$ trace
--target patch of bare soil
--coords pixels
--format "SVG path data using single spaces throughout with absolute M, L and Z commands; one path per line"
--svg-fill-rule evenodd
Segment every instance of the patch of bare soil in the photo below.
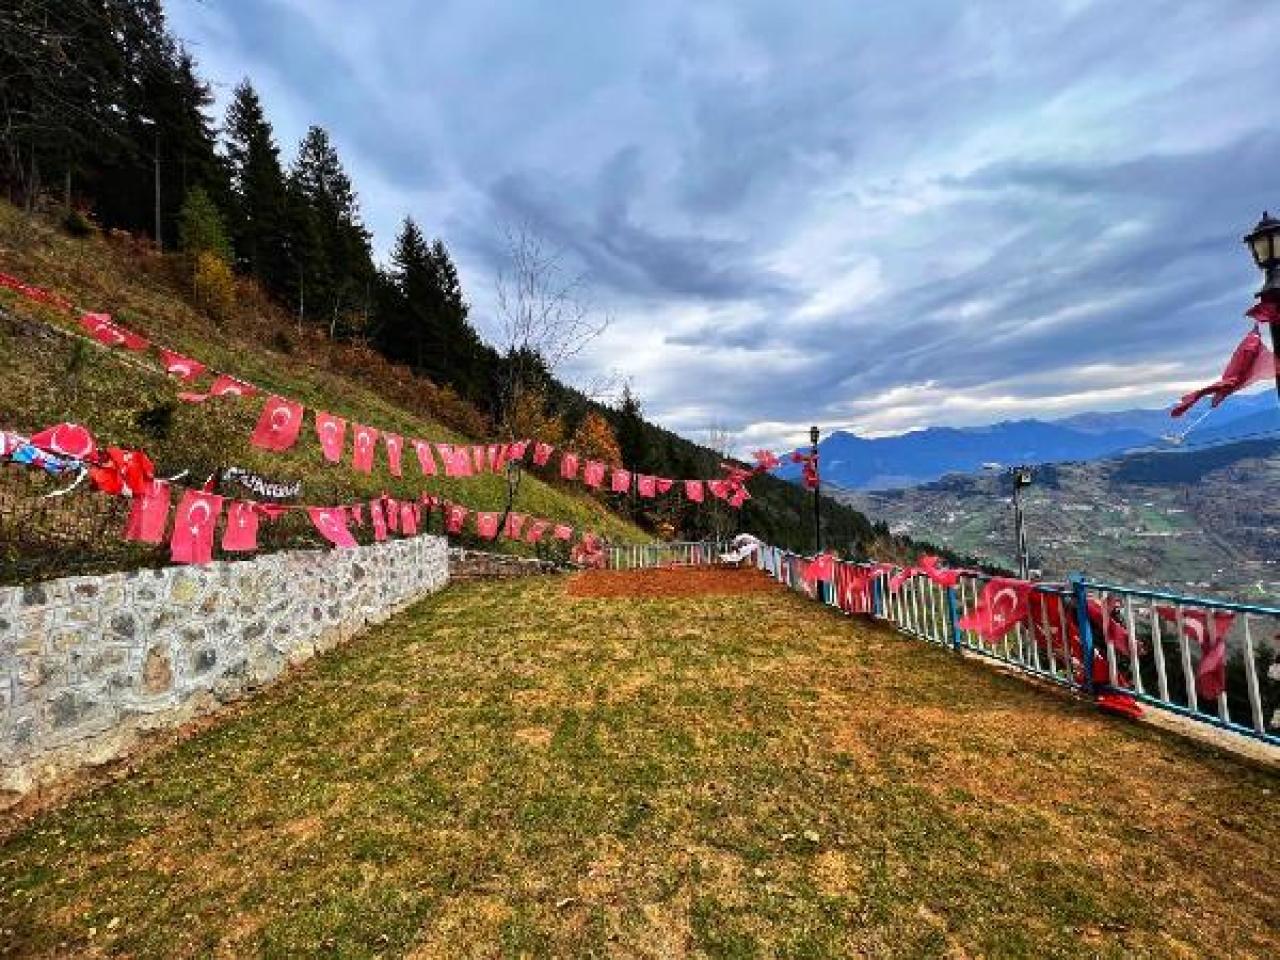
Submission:
M 683 597 L 741 595 L 782 591 L 781 586 L 758 570 L 723 567 L 671 567 L 642 570 L 604 571 L 584 571 L 572 577 L 567 584 L 568 596 L 596 598 L 639 597 Z

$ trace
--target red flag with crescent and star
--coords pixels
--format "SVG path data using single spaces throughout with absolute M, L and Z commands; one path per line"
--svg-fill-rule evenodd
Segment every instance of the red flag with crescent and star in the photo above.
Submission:
M 215 379 L 208 392 L 202 394 L 198 393 L 182 392 L 178 394 L 178 398 L 187 402 L 200 403 L 212 398 L 229 397 L 249 397 L 254 395 L 258 392 L 253 386 L 226 374 L 219 374 Z
M 705 493 L 703 481 L 699 480 L 692 479 L 684 481 L 685 496 L 690 502 L 699 503 L 704 502 Z
M 164 540 L 171 504 L 170 486 L 165 481 L 153 480 L 138 494 L 133 497 L 124 534 L 124 539 L 153 544 L 160 544 Z
M 352 466 L 357 471 L 368 474 L 372 472 L 376 443 L 379 433 L 377 429 L 366 425 L 354 424 L 354 432 Z
M 303 412 L 302 405 L 277 396 L 271 396 L 265 403 L 258 423 L 251 437 L 251 443 L 263 449 L 279 452 L 290 449 L 296 441 L 302 424 Z
M 620 468 L 613 468 L 611 475 L 611 492 L 621 494 L 627 493 L 630 491 L 632 475 L 630 471 Z
M 347 527 L 345 513 L 341 507 L 307 507 L 307 512 L 313 524 L 318 532 L 336 547 L 343 548 L 351 548 L 356 547 L 357 543 Z
M 1199 648 L 1200 658 L 1195 670 L 1195 682 L 1197 694 L 1207 699 L 1215 699 L 1226 690 L 1226 638 L 1235 621 L 1235 613 L 1227 611 L 1213 611 L 1212 629 L 1207 610 L 1182 610 L 1182 631 L 1186 638 Z M 1174 607 L 1161 605 L 1156 608 L 1159 618 L 1177 624 L 1178 610 Z
M 387 449 L 388 469 L 393 476 L 402 476 L 402 462 L 403 440 L 401 436 L 389 432 L 382 435 Z
M 422 472 L 424 476 L 433 476 L 437 473 L 434 457 L 428 442 L 417 439 L 411 441 Z
M 345 444 L 346 420 L 322 411 L 316 411 L 315 416 L 315 427 L 317 436 L 321 444 L 324 457 L 329 463 L 337 463 L 341 461 Z
M 188 381 L 202 374 L 206 370 L 205 364 L 165 348 L 158 348 L 166 373 L 184 381 Z
M 207 564 L 212 558 L 215 528 L 223 507 L 223 497 L 203 491 L 188 490 L 184 494 L 178 506 L 170 539 L 171 557 L 174 563 L 193 564 Z
M 994 641 L 1005 635 L 1027 616 L 1029 609 L 1029 598 L 1034 586 L 1030 582 L 1011 578 L 993 578 L 985 585 L 974 609 L 959 620 L 959 628 L 974 631 L 986 641 Z
M 244 552 L 256 550 L 258 546 L 257 537 L 259 522 L 258 503 L 236 500 L 230 504 L 227 510 L 222 542 L 222 550 L 230 552 Z

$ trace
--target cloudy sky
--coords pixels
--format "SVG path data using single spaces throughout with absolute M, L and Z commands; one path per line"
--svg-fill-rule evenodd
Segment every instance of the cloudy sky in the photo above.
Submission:
M 480 329 L 489 328 L 504 225 L 529 222 L 587 276 L 614 325 L 566 374 L 579 382 L 611 368 L 631 378 L 651 417 L 694 438 L 713 423 L 737 432 L 742 446 L 797 444 L 811 423 L 871 433 L 1167 403 L 1184 389 L 1214 377 L 1245 327 L 1240 315 L 1259 281 L 1239 240 L 1267 204 L 1280 207 L 1280 98 L 1275 97 L 1280 5 L 1252 0 L 807 0 L 803 3 L 561 0 L 169 0 L 170 18 L 224 98 L 247 75 L 262 95 L 287 157 L 309 123 L 328 127 L 355 181 L 380 253 L 407 212 L 455 251 Z

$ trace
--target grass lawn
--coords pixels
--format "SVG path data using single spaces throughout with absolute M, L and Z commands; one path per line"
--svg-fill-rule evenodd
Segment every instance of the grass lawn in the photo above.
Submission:
M 1280 779 L 1161 733 L 1110 719 L 986 668 L 779 592 L 663 599 L 568 597 L 564 579 L 454 586 L 318 662 L 228 720 L 0 843 L 0 955 L 100 957 L 578 957 L 1081 956 L 1276 957 L 1280 947 Z

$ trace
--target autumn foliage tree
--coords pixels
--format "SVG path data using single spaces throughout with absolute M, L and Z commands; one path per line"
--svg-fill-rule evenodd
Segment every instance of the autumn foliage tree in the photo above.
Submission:
M 612 465 L 622 465 L 622 455 L 618 440 L 606 419 L 598 413 L 590 412 L 581 421 L 568 444 L 573 450 L 585 458 L 599 461 Z

